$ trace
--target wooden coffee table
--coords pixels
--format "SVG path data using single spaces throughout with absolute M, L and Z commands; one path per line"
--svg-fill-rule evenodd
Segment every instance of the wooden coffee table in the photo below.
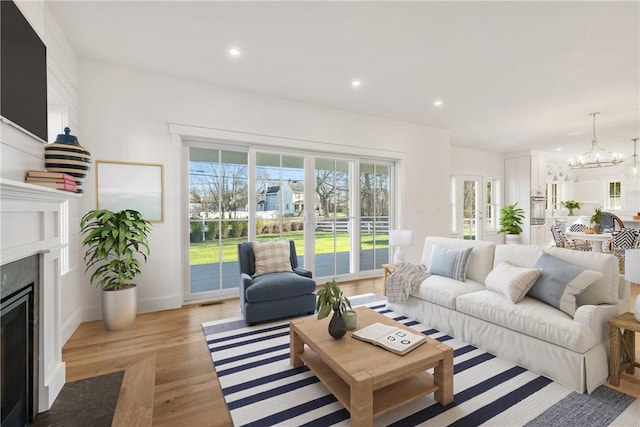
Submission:
M 427 342 L 402 357 L 372 344 L 352 338 L 350 330 L 342 339 L 333 339 L 327 331 L 329 319 L 317 320 L 315 315 L 290 321 L 290 364 L 295 367 L 306 364 L 351 414 L 351 426 L 372 426 L 373 418 L 410 402 L 422 396 L 433 392 L 436 401 L 443 405 L 453 402 L 453 348 L 427 337 Z M 357 325 L 356 330 L 376 322 L 403 328 L 415 333 L 415 331 L 368 308 L 357 308 Z M 430 375 L 426 370 L 434 367 L 434 374 Z

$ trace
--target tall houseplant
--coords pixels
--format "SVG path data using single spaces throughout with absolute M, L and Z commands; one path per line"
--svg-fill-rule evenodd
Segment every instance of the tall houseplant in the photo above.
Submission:
M 335 279 L 324 284 L 324 288 L 318 291 L 318 295 L 316 307 L 317 311 L 317 318 L 322 319 L 326 317 L 333 311 L 334 314 L 329 325 L 329 332 L 332 337 L 339 338 L 343 336 L 346 332 L 347 327 L 344 315 L 347 310 L 351 308 L 351 304 L 348 298 L 344 295 Z
M 519 243 L 520 238 L 519 234 L 523 231 L 522 227 L 525 215 L 524 209 L 518 207 L 516 203 L 506 206 L 501 209 L 501 215 L 499 221 L 500 227 L 501 227 L 498 233 L 507 233 L 507 243 Z
M 137 257 L 141 257 L 145 263 L 150 252 L 148 236 L 152 228 L 150 222 L 144 219 L 137 210 L 125 210 L 116 212 L 104 210 L 91 210 L 81 219 L 80 228 L 84 238 L 82 244 L 88 248 L 84 256 L 87 271 L 95 268 L 89 281 L 102 290 L 102 305 L 103 319 L 108 330 L 116 330 L 128 328 L 135 319 L 137 309 L 136 286 L 133 281 L 141 275 L 141 262 Z

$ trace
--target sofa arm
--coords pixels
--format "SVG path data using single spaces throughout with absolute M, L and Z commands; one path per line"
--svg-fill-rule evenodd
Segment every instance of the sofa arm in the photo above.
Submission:
M 608 344 L 609 336 L 609 329 L 608 320 L 618 315 L 619 311 L 618 305 L 604 304 L 598 305 L 583 305 L 578 307 L 574 316 L 574 320 L 588 327 L 593 330 L 597 342 L 601 342 L 606 341 Z
M 301 276 L 307 277 L 308 278 L 312 278 L 312 272 L 302 268 L 296 267 L 293 269 L 294 273 L 295 273 Z

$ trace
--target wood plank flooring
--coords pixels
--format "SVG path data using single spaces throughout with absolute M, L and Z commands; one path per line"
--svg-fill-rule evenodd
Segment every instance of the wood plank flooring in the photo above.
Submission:
M 231 422 L 210 355 L 203 338 L 201 323 L 241 315 L 238 299 L 232 299 L 209 305 L 188 305 L 183 308 L 139 315 L 133 327 L 127 331 L 106 332 L 101 321 L 82 323 L 63 348 L 63 359 L 66 364 L 67 382 L 125 369 L 132 380 L 124 383 L 120 398 L 128 400 L 118 403 L 113 425 L 194 426 L 230 426 Z M 350 296 L 369 292 L 383 294 L 382 277 L 351 282 L 340 283 L 345 295 Z M 640 398 L 640 369 L 632 376 L 624 375 L 617 389 Z M 637 285 L 632 288 L 631 310 L 640 290 Z M 640 361 L 640 338 L 636 342 L 636 355 Z M 130 396 L 136 403 L 128 401 Z

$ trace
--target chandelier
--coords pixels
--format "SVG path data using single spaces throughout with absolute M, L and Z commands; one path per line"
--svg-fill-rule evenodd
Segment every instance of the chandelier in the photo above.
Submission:
M 640 161 L 639 157 L 637 153 L 637 143 L 639 138 L 632 139 L 634 146 L 633 154 L 631 158 L 630 163 L 625 169 L 625 174 L 628 178 L 636 180 L 640 179 Z
M 593 117 L 593 138 L 591 141 L 591 147 L 576 161 L 569 159 L 569 167 L 573 169 L 585 169 L 615 166 L 623 162 L 622 158 L 620 155 L 604 149 L 599 146 L 596 136 L 596 116 L 599 112 L 590 113 Z

